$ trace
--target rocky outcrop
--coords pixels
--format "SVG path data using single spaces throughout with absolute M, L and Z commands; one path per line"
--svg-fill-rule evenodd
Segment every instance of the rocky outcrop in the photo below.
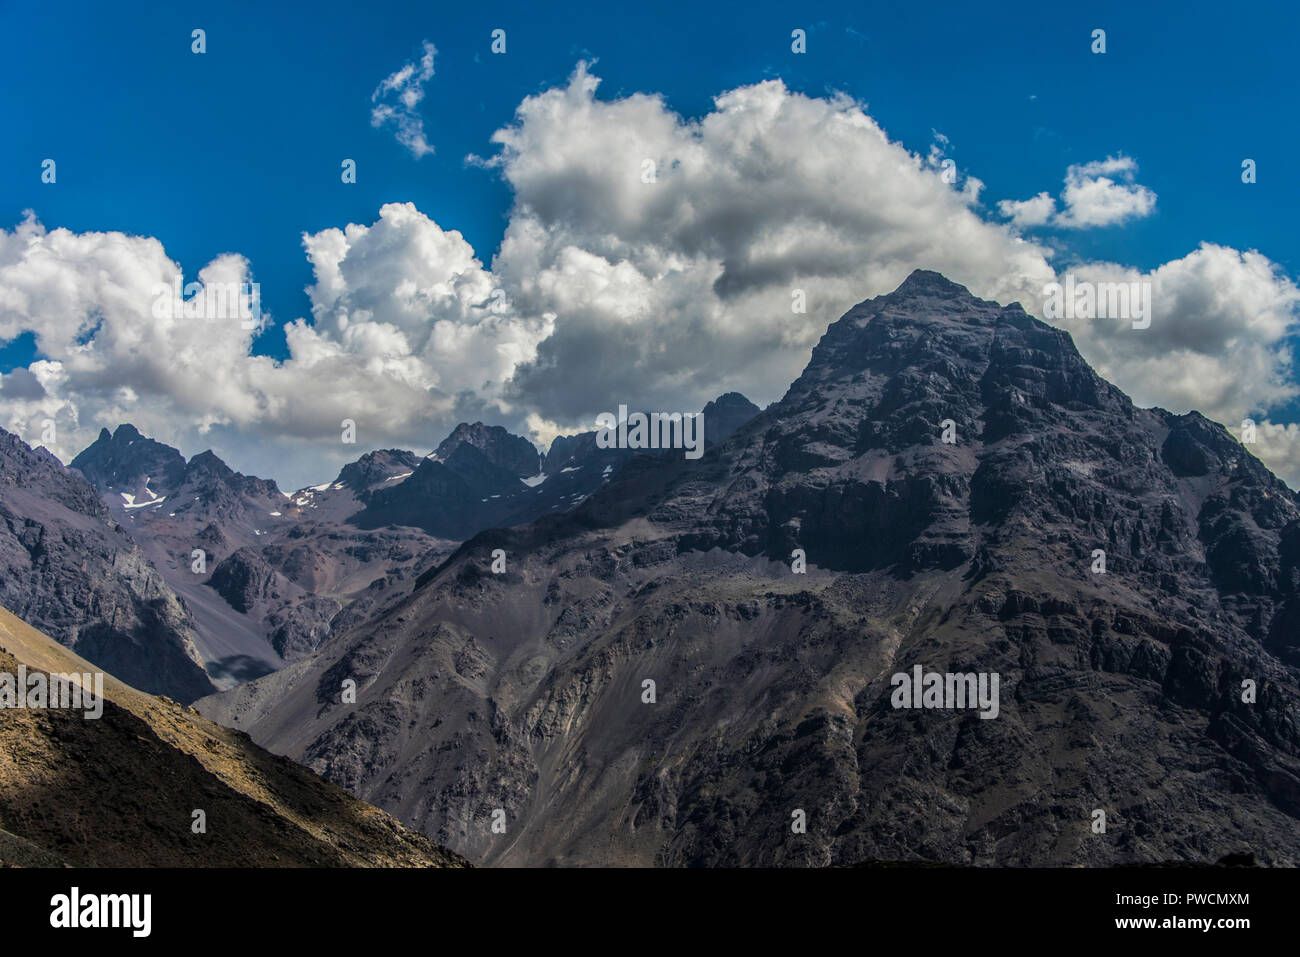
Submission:
M 263 560 L 259 551 L 246 547 L 240 549 L 217 565 L 207 583 L 215 590 L 237 611 L 246 613 L 259 603 L 277 602 L 282 596 L 284 579 Z
M 265 619 L 270 629 L 269 641 L 285 661 L 295 661 L 318 648 L 330 633 L 333 620 L 343 606 L 339 602 L 332 599 L 309 595 L 294 603 L 269 612 Z

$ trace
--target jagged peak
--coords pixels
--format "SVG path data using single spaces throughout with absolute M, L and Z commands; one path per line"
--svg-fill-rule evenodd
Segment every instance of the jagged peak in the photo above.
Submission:
M 187 472 L 192 473 L 197 470 L 210 471 L 223 476 L 233 475 L 234 471 L 212 450 L 208 449 L 192 457 L 187 464 Z
M 711 406 L 716 407 L 734 407 L 753 408 L 756 412 L 759 408 L 742 393 L 732 391 L 720 395 L 708 403 L 705 408 L 707 409 Z
M 356 491 L 362 491 L 378 482 L 383 482 L 400 473 L 397 469 L 413 472 L 421 463 L 421 456 L 411 451 L 398 449 L 377 449 L 365 453 L 356 460 L 343 466 L 332 484 L 341 484 Z
M 913 270 L 905 280 L 889 295 L 898 296 L 924 294 L 959 295 L 971 298 L 975 298 L 968 288 L 949 279 L 938 271 L 918 268 Z
M 446 462 L 463 444 L 475 448 L 495 464 L 505 468 L 519 477 L 527 477 L 536 474 L 541 455 L 531 441 L 498 425 L 487 426 L 479 420 L 471 424 L 462 422 L 448 435 L 428 457 L 437 462 Z

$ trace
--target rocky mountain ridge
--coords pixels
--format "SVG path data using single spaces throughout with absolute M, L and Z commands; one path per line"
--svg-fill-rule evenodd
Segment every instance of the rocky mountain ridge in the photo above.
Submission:
M 696 461 L 638 455 L 573 510 L 520 527 L 480 533 L 418 579 L 414 593 L 362 627 L 336 631 L 318 651 L 284 671 L 199 703 L 201 711 L 318 771 L 481 864 L 825 865 L 897 859 L 962 864 L 1093 865 L 1213 860 L 1241 852 L 1273 866 L 1300 864 L 1300 688 L 1293 627 L 1300 590 L 1300 503 L 1226 431 L 1198 415 L 1139 409 L 1086 365 L 1068 335 L 1011 306 L 979 300 L 938 274 L 918 270 L 896 292 L 861 303 L 830 327 L 788 394 Z M 891 702 L 892 676 L 920 667 L 944 673 L 1000 674 L 999 717 L 987 721 L 971 709 L 898 710 Z M 356 704 L 342 702 L 338 690 L 348 678 L 358 685 Z M 488 827 L 493 807 L 509 822 L 505 835 Z M 492 572 L 496 551 L 507 554 L 506 572 Z
M 226 688 L 273 671 L 315 650 L 336 626 L 362 621 L 403 597 L 414 579 L 447 556 L 456 543 L 484 529 L 527 521 L 540 515 L 570 509 L 597 488 L 635 452 L 596 450 L 593 433 L 577 437 L 552 477 L 542 472 L 543 458 L 528 440 L 480 422 L 458 426 L 429 456 L 393 449 L 372 451 L 343 467 L 334 481 L 292 493 L 281 492 L 275 482 L 235 472 L 210 450 L 186 460 L 177 450 L 145 436 L 129 423 L 107 431 L 72 461 L 70 474 L 93 483 L 110 515 L 139 545 L 140 559 L 160 575 L 186 621 L 193 658 L 206 670 L 194 688 L 173 684 L 157 686 L 186 701 L 215 687 Z M 721 429 L 746 412 L 746 399 L 732 395 L 718 418 Z

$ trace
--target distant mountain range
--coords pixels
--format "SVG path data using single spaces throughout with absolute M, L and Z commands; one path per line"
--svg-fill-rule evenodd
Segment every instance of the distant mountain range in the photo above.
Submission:
M 289 494 L 273 481 L 237 473 L 209 450 L 187 460 L 175 449 L 145 436 L 128 423 L 102 433 L 66 467 L 0 429 L 0 514 L 8 519 L 0 535 L 0 595 L 6 606 L 135 686 L 185 701 L 267 674 L 314 651 L 334 629 L 366 620 L 404 596 L 417 576 L 440 563 L 459 542 L 487 528 L 508 526 L 571 509 L 638 453 L 630 449 L 598 449 L 594 432 L 557 438 L 545 457 L 526 439 L 497 426 L 463 423 L 427 457 L 403 450 L 376 450 L 343 467 L 334 481 Z M 706 408 L 719 439 L 759 409 L 732 393 Z
M 860 303 L 829 328 L 788 393 L 702 457 L 637 456 L 577 506 L 511 529 L 482 531 L 414 581 L 414 589 L 365 623 L 334 628 L 323 646 L 280 671 L 198 703 L 199 711 L 312 768 L 475 862 L 490 864 L 841 865 L 903 860 L 985 865 L 1087 865 L 1214 860 L 1239 852 L 1273 865 L 1300 865 L 1300 502 L 1225 430 L 1200 416 L 1139 409 L 1086 365 L 1067 335 L 1010 306 L 980 300 L 936 273 L 917 271 L 896 292 Z M 896 674 L 999 675 L 997 716 L 961 707 L 896 708 Z M 501 809 L 505 833 L 487 827 L 487 809 Z M 340 698 L 345 681 L 357 683 L 356 704 Z

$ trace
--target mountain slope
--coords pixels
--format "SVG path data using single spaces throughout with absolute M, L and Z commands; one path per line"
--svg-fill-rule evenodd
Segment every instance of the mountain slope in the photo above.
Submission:
M 1066 335 L 1009 306 L 979 300 L 937 274 L 917 271 L 896 292 L 860 304 L 831 326 L 787 395 L 700 459 L 637 457 L 572 513 L 519 529 L 481 534 L 420 580 L 410 598 L 367 625 L 337 635 L 310 660 L 198 707 L 350 788 L 475 860 L 490 863 L 851 864 L 877 858 L 974 864 L 1113 864 L 1165 860 L 1212 861 L 1239 851 L 1271 864 L 1300 864 L 1300 745 L 1293 629 L 1300 593 L 1300 511 L 1295 496 L 1222 429 L 1198 416 L 1139 409 L 1089 369 Z M 923 669 L 1001 675 L 998 718 L 986 721 L 974 711 L 894 709 L 891 676 Z M 508 833 L 492 834 L 483 815 L 493 806 L 506 810 Z M 358 704 L 340 704 L 338 686 L 356 679 Z M 490 574 L 492 549 L 510 556 L 506 575 Z M 806 552 L 807 574 L 792 573 L 793 550 Z M 794 811 L 807 813 L 807 834 L 791 832 Z M 1096 810 L 1107 813 L 1106 833 L 1092 832 Z M 655 681 L 656 703 L 643 703 L 644 681 Z M 1257 699 L 1242 701 L 1244 680 L 1256 682 Z M 1106 573 L 1094 573 L 1097 548 L 1106 551 Z
M 86 720 L 79 711 L 53 709 L 0 711 L 0 864 L 96 866 L 464 866 L 460 859 L 291 762 L 264 752 L 241 734 L 213 724 L 169 700 L 145 695 L 106 675 L 103 717 Z M 49 673 L 88 673 L 97 669 L 0 608 L 0 673 L 15 674 L 18 664 Z M 206 834 L 192 832 L 194 809 L 206 812 Z
M 196 645 L 197 631 L 189 610 L 142 551 L 113 518 L 87 482 L 43 449 L 33 450 L 12 434 L 0 430 L 0 603 L 102 667 L 124 675 L 137 686 L 188 702 L 213 690 Z
M 377 450 L 344 467 L 334 482 L 288 495 L 271 481 L 235 472 L 209 450 L 186 461 L 175 449 L 142 436 L 128 423 L 110 434 L 106 431 L 71 463 L 97 487 L 105 503 L 193 613 L 197 646 L 216 685 L 224 688 L 267 673 L 314 649 L 329 632 L 334 616 L 356 599 L 363 603 L 352 615 L 375 605 L 384 589 L 424 570 L 450 552 L 455 543 L 436 539 L 412 527 L 359 530 L 347 522 L 371 493 L 403 481 L 422 461 L 411 452 Z M 197 572 L 192 558 L 196 549 L 203 551 L 203 563 Z

